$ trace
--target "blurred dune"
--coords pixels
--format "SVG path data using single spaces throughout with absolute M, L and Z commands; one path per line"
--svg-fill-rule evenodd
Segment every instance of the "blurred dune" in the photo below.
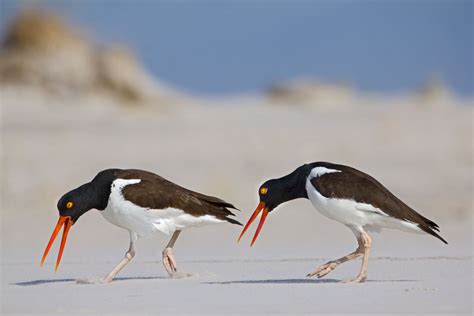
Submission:
M 167 92 L 143 67 L 128 48 L 117 45 L 98 45 L 78 31 L 70 26 L 63 19 L 56 15 L 36 9 L 28 9 L 12 20 L 5 33 L 0 54 L 0 83 L 5 84 L 23 84 L 37 87 L 53 95 L 65 95 L 69 96 L 89 94 L 91 95 L 106 94 L 125 104 L 138 104 L 151 102 L 158 105 L 170 96 L 171 91 Z
M 450 105 L 455 97 L 453 93 L 449 89 L 443 82 L 442 80 L 436 77 L 432 77 L 427 80 L 415 93 L 418 98 L 420 103 L 427 105 L 436 106 Z
M 348 85 L 342 82 L 340 83 L 326 83 L 316 80 L 299 78 L 301 79 L 280 83 L 276 83 L 269 88 L 266 93 L 270 100 L 276 104 L 294 104 L 315 105 L 321 107 L 332 107 L 352 104 L 356 97 L 356 91 Z
M 434 77 L 428 79 L 420 88 L 413 92 L 393 94 L 382 94 L 364 93 L 355 89 L 345 82 L 339 82 L 329 83 L 310 78 L 301 78 L 287 82 L 280 82 L 274 84 L 266 90 L 266 95 L 269 102 L 278 105 L 297 105 L 314 106 L 322 108 L 329 108 L 369 104 L 391 103 L 394 101 L 399 104 L 403 103 L 409 105 L 416 107 L 434 107 L 458 105 L 463 104 L 472 105 L 472 100 L 459 100 L 439 78 Z

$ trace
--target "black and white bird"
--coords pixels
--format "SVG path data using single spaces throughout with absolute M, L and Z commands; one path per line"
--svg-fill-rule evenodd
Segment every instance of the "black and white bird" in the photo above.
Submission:
M 236 209 L 233 205 L 218 198 L 201 194 L 184 188 L 150 172 L 131 169 L 124 170 L 118 169 L 108 169 L 98 173 L 91 182 L 84 184 L 62 196 L 57 205 L 60 217 L 47 246 L 41 261 L 42 265 L 60 229 L 64 226 L 63 234 L 56 265 L 56 271 L 59 265 L 70 227 L 77 222 L 80 216 L 92 209 L 98 209 L 106 220 L 117 226 L 128 230 L 130 237 L 130 243 L 129 248 L 121 262 L 106 276 L 100 282 L 111 282 L 116 275 L 135 256 L 134 243 L 139 237 L 149 236 L 158 231 L 172 236 L 162 254 L 163 265 L 171 277 L 177 270 L 177 264 L 172 252 L 173 247 L 180 233 L 183 229 L 215 223 L 229 223 L 243 225 L 229 216 L 235 215 L 228 208 Z
M 363 256 L 361 271 L 356 278 L 343 282 L 363 282 L 367 279 L 368 261 L 371 244 L 371 238 L 366 232 L 373 230 L 378 231 L 382 228 L 392 228 L 410 232 L 427 233 L 448 244 L 438 233 L 439 229 L 437 224 L 421 215 L 404 203 L 374 178 L 352 167 L 325 162 L 315 162 L 301 166 L 291 173 L 283 177 L 266 181 L 259 189 L 260 203 L 245 226 L 239 238 L 239 241 L 245 232 L 258 215 L 263 210 L 262 216 L 252 241 L 251 245 L 253 245 L 262 227 L 268 213 L 284 202 L 299 198 L 309 199 L 315 208 L 324 215 L 347 226 L 356 236 L 358 243 L 358 248 L 353 252 L 341 258 L 326 263 L 307 275 L 309 277 L 315 276 L 321 278 L 343 263 Z

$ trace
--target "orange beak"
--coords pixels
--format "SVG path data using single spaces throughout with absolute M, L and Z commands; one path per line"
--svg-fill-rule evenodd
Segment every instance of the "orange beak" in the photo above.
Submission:
M 252 240 L 251 245 L 252 247 L 255 242 L 259 234 L 267 216 L 269 212 L 268 213 L 268 208 L 265 208 L 265 204 L 264 202 L 260 202 L 257 207 L 256 209 L 248 221 L 241 233 L 238 239 L 239 242 L 240 240 L 248 228 L 256 218 L 261 211 L 263 210 L 263 212 L 259 223 L 256 231 Z
M 66 242 L 67 237 L 69 230 L 73 223 L 73 222 L 70 216 L 60 216 L 56 226 L 51 236 L 42 258 L 40 266 L 42 266 L 46 258 L 53 243 L 61 228 L 64 224 L 64 226 L 61 243 L 57 259 L 55 271 L 57 271 L 63 252 Z

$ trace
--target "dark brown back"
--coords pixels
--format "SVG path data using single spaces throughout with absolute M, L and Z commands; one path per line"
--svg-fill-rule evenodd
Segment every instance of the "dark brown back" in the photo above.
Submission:
M 155 174 L 147 171 L 132 169 L 118 170 L 115 173 L 116 177 L 122 179 L 141 179 L 141 183 L 125 186 L 122 190 L 123 197 L 141 207 L 153 209 L 175 208 L 180 209 L 189 214 L 197 217 L 207 215 L 211 215 L 221 220 L 224 220 L 234 224 L 243 225 L 234 219 L 227 217 L 235 215 L 227 208 L 237 209 L 233 205 L 218 198 L 202 194 L 186 189 Z
M 312 179 L 311 182 L 315 189 L 328 198 L 337 198 L 353 200 L 357 202 L 370 204 L 378 208 L 387 214 L 398 219 L 415 223 L 424 231 L 434 236 L 447 243 L 443 238 L 438 235 L 435 231 L 439 231 L 438 225 L 432 221 L 422 216 L 394 195 L 378 181 L 369 175 L 358 170 L 347 166 L 330 164 L 326 163 L 325 167 L 340 170 L 340 172 L 327 173 Z

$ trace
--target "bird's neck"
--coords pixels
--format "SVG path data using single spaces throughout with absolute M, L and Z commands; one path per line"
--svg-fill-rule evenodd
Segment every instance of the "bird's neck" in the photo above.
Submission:
M 308 198 L 306 187 L 306 179 L 311 169 L 306 166 L 308 165 L 304 165 L 284 177 L 280 178 L 282 185 L 285 186 L 286 196 L 287 201 L 296 199 L 301 198 Z
M 100 173 L 90 182 L 84 185 L 85 189 L 93 204 L 93 208 L 100 210 L 104 210 L 107 206 L 109 197 L 111 192 L 111 187 L 112 183 L 115 179 L 113 170 L 107 170 Z

